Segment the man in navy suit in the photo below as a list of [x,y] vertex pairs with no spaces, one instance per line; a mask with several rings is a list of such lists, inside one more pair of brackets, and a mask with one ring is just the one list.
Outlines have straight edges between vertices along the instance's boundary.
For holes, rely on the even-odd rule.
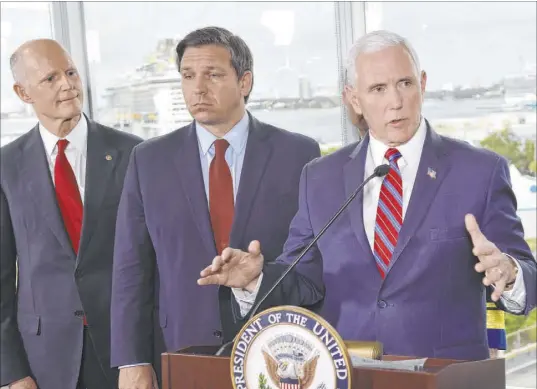
[[[236,324],[241,317],[241,300],[245,291],[221,287],[201,287],[196,284],[200,270],[227,246],[246,248],[251,240],[258,239],[266,252],[274,258],[282,251],[291,219],[297,211],[299,179],[303,166],[320,155],[319,145],[310,138],[283,130],[259,121],[244,108],[253,86],[253,60],[249,49],[241,38],[222,28],[208,27],[189,33],[177,46],[178,63],[185,100],[194,120],[192,124],[161,137],[148,141],[133,151],[119,208],[116,238],[112,307],[112,365],[120,367],[120,389],[149,388],[154,384],[151,363],[155,364],[158,373],[159,352],[177,350],[186,346],[218,344],[233,337],[239,328]],[[157,315],[165,346],[154,351],[153,315]]]

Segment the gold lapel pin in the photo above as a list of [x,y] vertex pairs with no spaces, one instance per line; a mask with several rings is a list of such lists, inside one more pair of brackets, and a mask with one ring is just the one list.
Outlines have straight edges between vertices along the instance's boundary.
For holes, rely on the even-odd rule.
[[428,168],[427,176],[428,174],[431,179],[436,179],[436,171],[431,168]]
[[112,156],[108,154],[105,156],[105,158],[107,161],[111,161],[112,160]]

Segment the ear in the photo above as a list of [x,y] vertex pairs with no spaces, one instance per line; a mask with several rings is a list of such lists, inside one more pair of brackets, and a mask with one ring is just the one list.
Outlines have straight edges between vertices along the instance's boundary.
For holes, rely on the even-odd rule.
[[13,89],[20,99],[24,102],[28,104],[33,104],[33,99],[27,94],[25,88],[18,82],[13,85]]
[[424,96],[425,91],[426,87],[427,79],[427,75],[425,71],[422,71],[421,73],[420,84],[422,96]]
[[250,94],[253,86],[253,73],[250,71],[246,71],[243,75],[239,81],[239,85],[243,96],[246,96]]
[[352,106],[356,114],[361,115],[363,114],[361,108],[357,94],[356,88],[349,85],[345,85],[344,90],[344,95],[347,100]]

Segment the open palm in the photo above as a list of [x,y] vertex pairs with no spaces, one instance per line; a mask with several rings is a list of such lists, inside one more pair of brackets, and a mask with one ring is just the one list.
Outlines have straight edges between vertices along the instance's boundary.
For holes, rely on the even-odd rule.
[[250,245],[247,253],[241,250],[229,248],[224,249],[221,255],[214,258],[212,264],[203,269],[200,274],[201,278],[197,281],[199,285],[221,285],[236,288],[241,288],[245,289],[261,274],[263,263],[263,257],[260,250],[260,245],[258,241],[253,241]]

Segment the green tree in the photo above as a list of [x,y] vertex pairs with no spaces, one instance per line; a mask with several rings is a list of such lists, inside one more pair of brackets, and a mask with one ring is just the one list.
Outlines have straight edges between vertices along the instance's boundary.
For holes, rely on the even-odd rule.
[[508,125],[507,127],[500,131],[489,135],[480,142],[482,147],[489,149],[505,157],[512,163],[524,174],[535,174],[535,142],[528,140],[522,142],[516,135]]
[[339,149],[339,147],[335,146],[334,147],[330,147],[323,149],[321,149],[321,154],[322,156],[330,154],[335,151]]

